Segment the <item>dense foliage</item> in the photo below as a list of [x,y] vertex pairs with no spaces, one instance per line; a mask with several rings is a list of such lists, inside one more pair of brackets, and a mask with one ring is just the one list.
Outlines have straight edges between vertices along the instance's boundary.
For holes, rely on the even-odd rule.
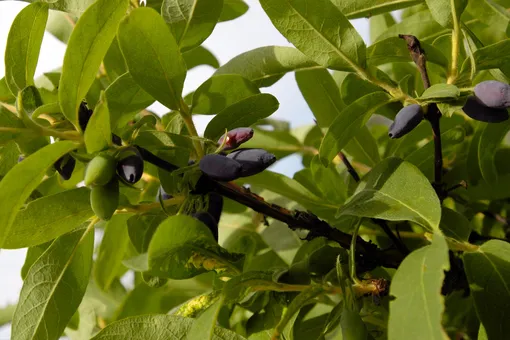
[[[0,249],[29,248],[21,274],[24,283],[17,305],[0,310],[2,324],[12,322],[12,339],[57,339],[64,334],[71,339],[443,339],[507,339],[510,335],[510,235],[509,218],[510,180],[508,108],[510,104],[510,0],[260,0],[260,4],[276,28],[296,47],[267,46],[248,51],[220,66],[214,55],[201,45],[217,24],[240,17],[249,9],[242,0],[148,0],[147,8],[129,0],[34,0],[18,14],[9,32],[5,57],[6,76],[0,82]],[[278,99],[259,90],[272,85],[288,72],[295,72],[296,81],[316,120],[316,125],[291,130],[288,123],[269,118],[279,107]],[[63,67],[33,79],[45,29],[67,44]],[[187,71],[200,64],[217,68],[215,74],[190,94],[182,94]],[[266,169],[290,154],[302,154],[304,168],[290,178]],[[370,17],[371,46],[367,46],[348,19]],[[214,115],[202,136],[198,136],[192,118],[194,114]],[[170,110],[160,117],[146,108],[157,100]],[[128,271],[134,273],[133,283],[120,282]],[[389,12],[402,9],[399,23]]]

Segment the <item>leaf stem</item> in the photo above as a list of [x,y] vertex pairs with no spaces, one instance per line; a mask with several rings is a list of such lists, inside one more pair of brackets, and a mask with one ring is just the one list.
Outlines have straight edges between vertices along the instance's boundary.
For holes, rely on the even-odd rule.
[[356,271],[356,263],[355,259],[356,243],[358,235],[362,220],[362,218],[359,218],[355,228],[352,235],[352,239],[350,247],[349,256],[349,274],[352,281],[353,282],[357,285],[361,284],[360,283],[359,279],[357,278]]
[[[198,137],[198,134],[196,128],[192,119],[192,116],[188,105],[185,103],[183,97],[180,100],[180,109],[179,111],[181,115],[189,133],[193,137]],[[193,140],[193,144],[199,160],[201,158],[204,156],[204,150],[202,144],[197,140]]]
[[449,84],[454,84],[457,78],[458,74],[458,63],[460,44],[460,36],[461,32],[459,20],[457,16],[455,5],[455,1],[451,0],[451,3],[453,22],[452,38],[451,65],[449,75],[447,82]]

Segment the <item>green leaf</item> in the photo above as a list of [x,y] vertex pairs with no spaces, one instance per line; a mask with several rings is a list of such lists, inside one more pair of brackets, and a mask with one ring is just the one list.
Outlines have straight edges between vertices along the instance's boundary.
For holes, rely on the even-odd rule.
[[498,31],[507,32],[509,29],[510,19],[510,15],[507,11],[506,8],[498,3],[500,1],[486,0],[481,0],[477,1],[469,1],[465,11],[472,15],[483,23],[490,26],[492,31]]
[[18,212],[25,201],[37,187],[49,168],[52,166],[55,161],[67,153],[79,147],[75,142],[69,141],[60,141],[49,145],[39,150],[14,166],[3,178],[0,182],[0,199],[3,203],[0,207],[0,249],[6,244],[6,239],[11,232],[12,226]]
[[331,0],[342,12],[348,19],[367,17],[400,9],[416,5],[422,3],[422,0],[365,0],[361,1],[357,0]]
[[[0,79],[0,101],[7,103],[10,103],[15,101],[15,97],[11,92],[7,84],[5,77],[4,77]],[[1,110],[4,107],[0,107]]]
[[370,167],[373,167],[380,162],[381,158],[379,154],[378,146],[376,141],[369,129],[364,125],[358,132],[350,141],[345,147],[344,150],[357,161]]
[[323,128],[329,127],[334,120],[340,113],[344,106],[339,89],[330,73],[325,69],[316,69],[312,70],[308,70],[294,73],[299,88],[303,96],[315,117],[319,126]]
[[140,254],[147,252],[150,242],[154,233],[158,226],[164,219],[166,215],[160,214],[145,214],[141,215],[139,214],[129,218],[127,222],[129,238],[136,249]]
[[105,96],[105,92],[101,91],[100,100],[95,107],[84,134],[84,140],[87,151],[89,154],[93,154],[107,148],[112,143],[111,139],[110,116],[108,108],[108,104]]
[[397,270],[393,277],[389,293],[397,299],[390,301],[390,310],[388,326],[388,339],[433,339],[442,340],[448,338],[441,325],[441,320],[444,309],[444,299],[441,294],[441,289],[444,277],[444,271],[449,269],[448,246],[443,236],[438,232],[434,234],[432,244],[414,251],[406,257]]
[[340,204],[344,202],[347,197],[347,187],[345,184],[343,179],[334,166],[325,168],[318,158],[318,156],[314,156],[310,164],[311,173],[316,187],[320,189],[324,198],[329,202]]
[[193,324],[189,331],[187,335],[187,339],[192,340],[197,339],[201,339],[208,340],[214,338],[214,332],[217,321],[221,308],[223,304],[223,299],[220,299],[212,305],[207,308],[196,320]]
[[[191,318],[186,318],[173,315],[144,315],[124,319],[111,323],[92,338],[91,340],[144,340],[149,339],[182,340],[186,335],[196,321]],[[213,340],[243,340],[244,338],[237,334],[229,330],[217,327],[214,330]]]
[[69,40],[64,59],[59,87],[59,99],[63,114],[76,126],[78,126],[78,108],[95,80],[98,69],[116,33],[120,21],[126,12],[129,1],[125,0],[99,0],[88,8],[78,21]]
[[287,131],[271,131],[254,128],[254,133],[252,138],[247,142],[243,144],[243,147],[248,148],[261,148],[275,155],[277,159],[283,158],[293,153],[302,151],[304,147],[296,137]]
[[7,324],[11,323],[13,316],[15,310],[17,305],[13,304],[15,305],[8,305],[1,308],[0,309],[0,326],[3,326]]
[[309,204],[321,204],[321,199],[307,189],[296,181],[281,174],[265,170],[265,171],[253,176],[239,179],[238,182],[243,183],[248,183],[254,186],[266,189],[281,195],[295,201],[296,202],[305,206]]
[[360,98],[348,106],[338,115],[329,128],[321,144],[319,152],[322,162],[326,165],[330,163],[333,159],[347,144],[351,139],[366,123],[372,114],[391,101],[391,97],[386,92],[374,92]]
[[[0,106],[0,126],[3,127],[14,128],[18,128],[22,129],[26,127],[21,120],[15,114]],[[12,141],[18,137],[22,133],[16,132],[6,132],[2,131],[0,134],[0,147]]]
[[275,27],[295,46],[317,63],[331,69],[349,71],[355,71],[365,67],[365,45],[361,37],[340,10],[329,0],[316,0],[312,2],[297,0],[261,0],[261,5]]
[[74,28],[74,25],[77,20],[78,19],[69,14],[64,12],[51,10],[49,14],[46,29],[49,32],[59,40],[66,45],[70,37]]
[[[374,66],[378,66],[383,64],[399,62],[411,62],[412,60],[406,43],[403,39],[396,37],[391,37],[383,40],[380,40],[367,48],[367,64]],[[445,67],[448,67],[448,60],[441,51],[432,45],[422,42],[421,45],[426,52],[426,61]]]
[[425,101],[449,100],[453,99],[457,99],[460,95],[460,91],[455,85],[449,84],[434,84],[423,92],[419,99]]
[[228,107],[244,99],[257,94],[261,94],[257,86],[247,79],[239,75],[233,74],[226,74],[224,75],[217,75],[213,76],[207,80],[197,88],[193,95],[192,107],[191,109],[194,114],[216,114]]
[[455,211],[445,207],[443,207],[442,210],[440,226],[439,226],[443,234],[447,237],[449,237],[462,242],[467,242],[471,231],[470,223],[468,219],[463,215]]
[[188,70],[190,70],[195,67],[201,65],[208,65],[214,68],[220,67],[219,62],[212,52],[211,52],[203,46],[199,46],[191,50],[187,51],[182,54]]
[[152,273],[157,276],[175,279],[183,279],[192,277],[205,272],[214,270],[218,272],[227,273],[235,273],[239,270],[228,261],[234,262],[239,260],[243,257],[236,254],[230,254],[218,245],[208,227],[198,220],[186,215],[176,215],[168,218],[161,223],[154,234],[148,250],[149,258],[149,266]]
[[506,321],[506,317],[510,311],[510,245],[506,242],[498,240],[490,240],[479,247],[477,251],[473,252],[464,253],[463,260],[466,273],[478,316],[486,331],[489,339],[501,339],[505,338],[510,330],[510,326]]
[[[506,75],[509,76],[510,74],[503,67],[507,65],[510,60],[510,39],[506,39],[496,43],[480,48],[473,53],[473,57],[476,65],[476,69],[479,71],[488,69],[503,68]],[[466,67],[463,65],[463,69]]]
[[377,41],[392,37],[396,37],[403,32],[406,34],[415,35],[420,41],[420,43],[426,40],[430,40],[440,35],[443,29],[434,19],[429,10],[423,10],[403,19],[402,21],[390,27],[378,36]]
[[468,2],[467,0],[451,0],[447,1],[441,0],[426,0],[427,5],[432,15],[437,22],[442,26],[446,28],[454,28],[455,21],[460,27],[460,19],[461,15],[465,8]]
[[[52,9],[70,13],[79,16],[96,1],[94,0],[45,0],[49,5],[51,10]],[[29,2],[35,2],[39,0],[26,0]]]
[[117,37],[115,37],[110,46],[105,56],[103,61],[108,78],[113,81],[128,71],[126,63],[121,51]]
[[[386,13],[382,14],[369,17],[370,37],[370,41],[372,42],[376,41],[378,36],[387,29],[396,23],[396,22],[391,13]],[[370,53],[367,49],[367,63],[370,63],[369,58]]]
[[162,16],[169,26],[178,45],[182,51],[189,50],[201,44],[212,32],[219,19],[223,6],[223,0],[164,0],[161,9]]
[[263,93],[251,96],[241,100],[227,107],[216,115],[209,123],[205,129],[204,136],[213,140],[217,140],[221,135],[225,133],[225,129],[230,130],[234,128],[250,126],[260,120],[269,116],[278,109],[279,105],[278,100],[270,94]]
[[112,127],[116,127],[118,121],[127,116],[131,117],[137,112],[149,106],[155,101],[153,97],[143,90],[135,81],[129,72],[127,72],[118,77],[105,91],[106,98],[110,115],[110,120],[109,124]]
[[136,8],[121,23],[119,27],[118,38],[121,49],[132,77],[144,90],[164,105],[171,109],[176,109],[180,108],[181,95],[186,74],[186,65],[175,40],[162,18],[155,10],[148,8]]
[[247,12],[249,8],[247,4],[242,0],[223,0],[223,9],[220,16],[219,20],[220,22],[232,20],[237,18],[241,16]]
[[216,70],[215,74],[239,74],[255,83],[259,87],[268,87],[275,83],[287,73],[298,70],[302,70],[322,68],[298,50],[292,47],[272,46],[265,46],[245,52],[235,57]]
[[93,273],[97,286],[105,291],[107,291],[118,274],[122,265],[122,260],[128,248],[129,240],[127,225],[127,220],[133,215],[129,214],[116,214],[106,223],[104,233],[94,266],[94,271]]
[[368,331],[366,326],[358,312],[351,310],[347,308],[343,308],[341,313],[340,324],[342,331],[342,335],[344,339],[361,340],[370,339],[371,337]]
[[5,52],[5,77],[8,87],[14,95],[26,87],[34,84],[34,75],[38,60],[44,32],[48,15],[48,4],[37,2],[23,8],[16,17],[11,26],[7,40]]
[[94,215],[90,207],[90,192],[87,188],[83,187],[65,191],[52,195],[42,197],[27,204],[27,206],[19,211],[14,221],[13,226],[4,243],[3,248],[12,249],[30,247],[47,242],[68,232],[76,228],[82,223]]
[[51,244],[53,240],[36,246],[30,247],[27,250],[25,261],[21,270],[21,277],[24,281],[26,277],[30,268],[36,261],[48,248]]
[[[473,157],[471,165],[477,166],[482,177],[486,181],[490,183],[496,183],[498,179],[498,174],[495,163],[495,157],[497,149],[500,147],[502,141],[510,129],[510,120],[496,124],[486,123],[479,123],[479,130],[477,130],[478,138],[473,137],[469,151],[474,158],[476,154],[476,161]],[[477,171],[474,168],[473,171]],[[473,174],[472,177],[476,177]]]
[[92,257],[94,238],[93,230],[83,228],[59,237],[51,245],[31,267],[24,282],[20,295],[20,300],[13,319],[12,331],[13,339],[59,339],[66,326],[79,306],[87,288],[92,262]]
[[387,158],[371,170],[362,180],[352,198],[343,206],[339,209],[338,216],[347,215],[376,218],[393,221],[412,221],[421,225],[429,231],[438,230],[441,216],[441,209],[438,197],[426,177],[413,165],[396,158]]

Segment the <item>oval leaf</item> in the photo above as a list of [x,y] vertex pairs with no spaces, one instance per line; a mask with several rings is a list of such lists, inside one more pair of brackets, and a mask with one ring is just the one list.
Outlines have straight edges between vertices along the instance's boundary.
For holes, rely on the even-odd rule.
[[218,113],[227,107],[246,98],[260,93],[260,91],[256,85],[247,79],[239,75],[233,74],[226,74],[224,75],[217,75],[213,76],[207,80],[197,88],[193,95],[192,108],[192,112],[196,114],[214,114]]
[[42,41],[48,16],[48,4],[37,2],[23,8],[16,17],[11,26],[7,40],[5,54],[5,79],[10,90],[15,95],[21,90],[30,85],[34,84],[34,75],[38,60]]
[[365,67],[365,45],[361,37],[344,15],[330,0],[316,0],[312,2],[299,0],[261,0],[261,5],[271,20],[273,24],[290,42],[313,60],[319,64],[332,69],[350,71]]
[[3,248],[10,249],[29,247],[47,242],[72,230],[94,215],[90,207],[90,192],[87,188],[82,187],[43,197],[30,202],[26,207],[19,211],[13,224],[14,227],[6,239]]
[[384,13],[400,9],[415,5],[421,4],[423,0],[362,0],[364,1],[356,0],[331,0],[342,12],[346,17],[350,19],[366,17],[370,17],[382,13]]
[[413,165],[397,158],[387,158],[371,170],[363,179],[355,193],[347,203],[339,209],[338,215],[349,215],[375,218],[393,221],[412,221],[421,225],[429,231],[438,230],[441,216],[441,208],[439,200],[434,190],[426,177]]
[[120,21],[126,12],[129,0],[99,0],[88,8],[78,21],[69,40],[64,59],[59,87],[59,99],[63,114],[76,126],[78,126],[78,109],[80,104],[85,97],[93,83],[100,65],[116,33]]
[[162,277],[177,279],[182,279],[189,278],[208,271],[214,270],[218,272],[237,272],[238,270],[229,261],[234,262],[240,260],[242,256],[235,254],[230,254],[218,245],[208,227],[198,220],[186,215],[176,215],[168,218],[160,224],[153,237],[148,249],[149,259],[149,267],[152,274]]
[[104,92],[101,92],[100,100],[95,107],[92,116],[91,116],[84,134],[84,140],[87,151],[89,154],[93,154],[107,148],[112,143],[110,125],[110,116]]
[[326,165],[330,163],[335,157],[347,144],[354,135],[363,127],[370,116],[383,106],[389,103],[391,98],[386,92],[374,92],[362,97],[346,107],[332,123],[327,132],[320,146],[319,154],[322,162]]
[[255,123],[259,120],[269,116],[278,109],[279,104],[276,98],[269,94],[263,93],[248,97],[226,108],[215,116],[208,124],[204,133],[204,136],[213,140],[217,140],[221,135],[225,133],[225,129],[230,130],[239,127],[246,127]]
[[169,26],[178,45],[182,51],[189,50],[201,44],[212,32],[220,17],[223,7],[223,0],[164,0],[161,9],[162,16]]
[[148,93],[164,105],[171,109],[178,109],[180,105],[181,95],[186,74],[186,67],[178,46],[162,17],[154,10],[150,8],[136,8],[120,23],[118,37],[119,43],[130,73],[134,80]]
[[69,141],[61,141],[46,146],[39,150],[11,168],[11,169],[0,182],[0,200],[2,203],[0,206],[0,249],[5,244],[6,238],[11,232],[12,225],[19,210],[23,204],[30,195],[37,187],[43,178],[47,170],[52,166],[54,162],[67,153],[77,148],[79,144]]
[[465,253],[463,259],[466,272],[477,314],[487,333],[489,339],[505,339],[510,330],[510,324],[506,322],[508,313],[510,313],[510,245],[506,242],[498,240],[490,240],[482,245],[477,251],[473,252]]
[[388,339],[426,339],[443,340],[448,338],[442,327],[441,320],[444,309],[444,299],[441,293],[441,289],[444,277],[444,271],[449,269],[448,246],[443,236],[439,233],[435,233],[431,244],[414,251],[404,259],[393,277],[389,293],[397,299],[390,301],[390,310],[388,328]]
[[[195,322],[193,318],[188,318],[171,315],[143,315],[124,319],[111,323],[90,340],[144,340],[149,339],[160,340],[180,340],[184,339]],[[243,337],[231,331],[216,326],[214,330],[213,340],[243,340]]]
[[299,70],[322,68],[298,50],[292,47],[272,46],[265,46],[240,54],[229,61],[218,69],[214,74],[239,74],[255,83],[259,87],[265,87],[270,86],[276,82],[287,73]]
[[88,285],[91,266],[94,240],[93,230],[83,228],[57,238],[51,245],[36,261],[31,267],[24,282],[20,295],[20,302],[14,314],[12,329],[13,340],[30,339],[59,339],[67,324],[75,313],[84,295]]

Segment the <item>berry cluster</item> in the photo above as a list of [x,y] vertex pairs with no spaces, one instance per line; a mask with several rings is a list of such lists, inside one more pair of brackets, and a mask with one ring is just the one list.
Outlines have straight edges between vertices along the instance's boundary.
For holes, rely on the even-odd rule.
[[[468,97],[463,107],[464,113],[473,119],[484,122],[493,123],[498,123],[506,120],[510,117],[507,110],[510,106],[510,85],[498,81],[490,80],[479,83],[475,86],[472,95]],[[424,113],[422,107],[418,104],[412,104],[401,109],[397,114],[394,121],[390,126],[388,134],[390,138],[399,138],[405,135],[414,129],[424,118]]]

